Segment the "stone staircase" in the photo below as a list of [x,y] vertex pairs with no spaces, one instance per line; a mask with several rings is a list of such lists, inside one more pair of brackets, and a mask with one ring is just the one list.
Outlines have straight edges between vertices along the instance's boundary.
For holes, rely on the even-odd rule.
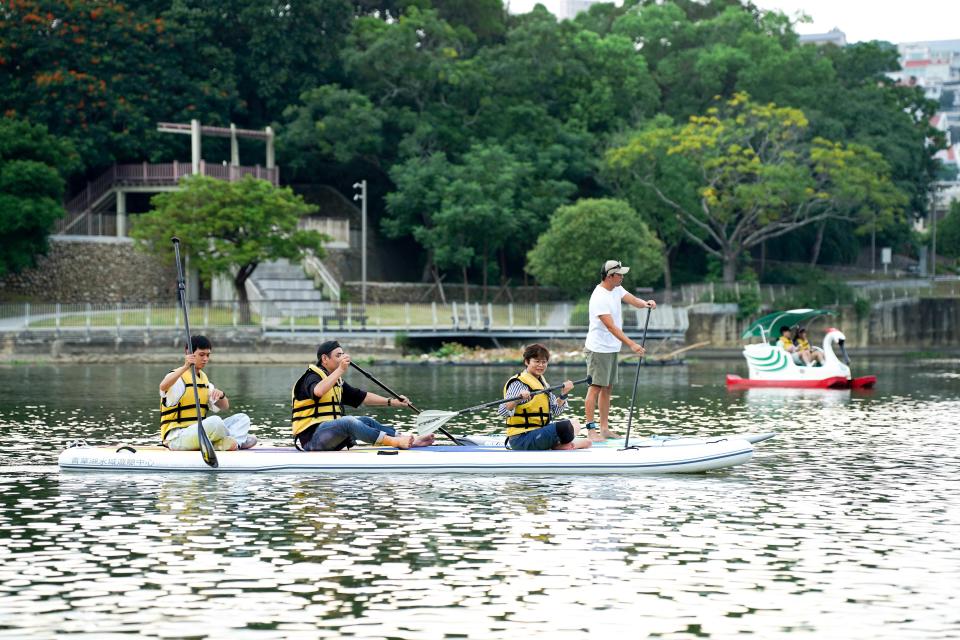
[[[300,264],[291,264],[286,258],[258,265],[248,281],[248,291],[251,301],[267,302],[269,309],[266,315],[293,316],[306,316],[318,314],[330,304],[324,301],[323,292],[315,287],[313,278],[307,276]],[[255,291],[250,291],[250,284]]]

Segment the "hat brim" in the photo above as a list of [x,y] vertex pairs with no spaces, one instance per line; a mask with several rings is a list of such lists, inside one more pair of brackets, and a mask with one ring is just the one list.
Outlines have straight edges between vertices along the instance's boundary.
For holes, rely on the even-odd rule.
[[628,273],[630,269],[629,267],[620,267],[610,271],[609,274],[617,274],[624,275]]

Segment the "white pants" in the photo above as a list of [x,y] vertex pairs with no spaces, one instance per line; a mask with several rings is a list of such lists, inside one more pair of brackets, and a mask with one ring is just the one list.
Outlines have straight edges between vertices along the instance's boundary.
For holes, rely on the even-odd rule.
[[[214,450],[229,450],[234,448],[234,444],[241,446],[246,442],[251,422],[249,417],[243,413],[237,413],[226,418],[225,420],[215,415],[206,417],[202,422],[204,430],[214,446]],[[164,444],[172,450],[196,451],[200,449],[197,428],[195,424],[189,427],[172,430],[167,434]]]

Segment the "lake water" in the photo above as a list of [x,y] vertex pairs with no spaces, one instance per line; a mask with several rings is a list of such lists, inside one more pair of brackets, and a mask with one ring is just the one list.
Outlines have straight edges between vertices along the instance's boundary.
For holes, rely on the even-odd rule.
[[[765,638],[955,638],[960,636],[960,507],[958,446],[960,402],[958,360],[855,361],[857,374],[877,373],[880,385],[871,393],[766,390],[730,393],[722,385],[724,372],[746,373],[741,361],[692,363],[687,366],[642,369],[635,433],[706,435],[777,430],[747,465],[709,474],[659,477],[218,475],[59,473],[55,458],[66,442],[151,444],[157,436],[156,385],[168,368],[143,365],[6,366],[0,374],[0,638],[98,637],[213,638]],[[370,366],[369,370],[423,408],[458,409],[494,398],[512,368]],[[218,367],[215,358],[208,371],[238,409],[250,413],[261,441],[286,444],[289,389],[300,367]],[[498,430],[492,411],[448,424],[455,433],[484,433]],[[624,426],[635,369],[627,366],[617,390],[613,423]],[[551,368],[550,380],[582,377],[583,369]],[[383,412],[407,426],[413,416]],[[369,386],[353,372],[351,382]]]

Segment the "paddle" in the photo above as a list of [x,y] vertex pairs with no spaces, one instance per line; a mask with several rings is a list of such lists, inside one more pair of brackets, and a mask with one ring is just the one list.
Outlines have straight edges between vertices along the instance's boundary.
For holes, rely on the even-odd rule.
[[[495,400],[457,411],[428,410],[420,413],[416,418],[416,422],[419,435],[425,435],[438,430],[448,421],[459,415],[492,406],[524,399],[521,395],[514,397]],[[530,392],[530,396],[563,389],[564,383],[555,386]],[[580,380],[573,381],[574,385],[584,383],[589,385],[592,381],[592,377],[588,376]]]
[[[371,374],[366,371],[354,362],[351,360],[351,366],[395,398],[400,399],[399,395]],[[453,435],[441,427],[437,427],[440,432],[451,440],[457,445],[464,446],[461,442],[456,439]],[[419,415],[423,412],[419,409],[411,403],[407,405]]]
[[[212,443],[202,426],[202,419],[198,389],[196,384],[197,380],[196,366],[192,364],[191,369],[192,378],[194,382],[193,389],[197,415],[197,426],[200,450],[204,462],[214,468],[218,468],[218,460]],[[186,336],[186,353],[192,353],[192,340],[190,332],[185,290],[185,284],[183,271],[181,263],[179,247],[180,239],[173,236],[172,241],[174,248],[178,274],[178,292],[181,309],[183,313]]]
[[[629,449],[629,441],[635,402],[640,374],[640,370],[643,362],[643,356],[640,356],[638,360],[637,369],[628,417],[628,424],[625,437],[624,450]],[[645,347],[645,341],[651,313],[651,310],[648,306],[641,343],[641,347]]]

